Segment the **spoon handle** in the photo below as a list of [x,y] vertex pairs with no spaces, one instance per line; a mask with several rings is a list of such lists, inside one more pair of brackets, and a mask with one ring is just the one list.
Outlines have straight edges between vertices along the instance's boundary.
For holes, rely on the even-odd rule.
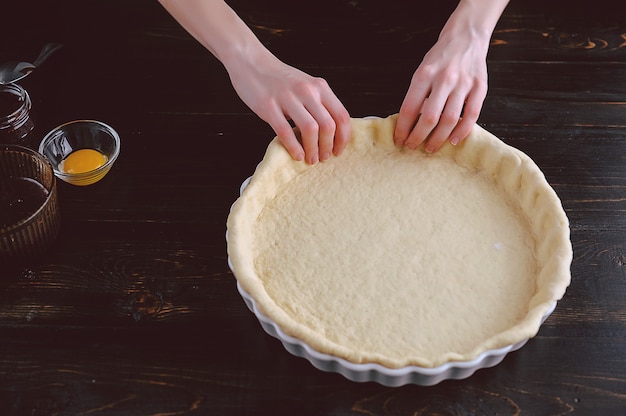
[[37,67],[41,65],[51,54],[63,46],[62,44],[56,43],[47,43],[42,49],[42,50],[39,55],[33,63],[35,67]]

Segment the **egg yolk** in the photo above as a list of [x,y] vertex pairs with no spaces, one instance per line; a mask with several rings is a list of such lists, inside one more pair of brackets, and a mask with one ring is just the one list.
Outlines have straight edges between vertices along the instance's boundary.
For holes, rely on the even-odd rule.
[[85,173],[96,169],[104,165],[107,161],[107,156],[94,149],[80,149],[73,152],[64,159],[62,166],[62,170],[67,173]]

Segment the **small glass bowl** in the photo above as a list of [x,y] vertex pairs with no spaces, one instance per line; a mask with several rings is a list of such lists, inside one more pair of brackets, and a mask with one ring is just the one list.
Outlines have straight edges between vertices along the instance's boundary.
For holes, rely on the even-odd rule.
[[50,162],[40,154],[33,150],[20,145],[0,145],[0,256],[1,264],[7,260],[27,260],[44,253],[56,239],[60,230],[60,218],[55,176]]
[[[119,155],[120,149],[120,138],[117,132],[110,126],[102,122],[93,120],[74,120],[58,126],[52,130],[44,137],[39,146],[39,152],[49,159],[53,167],[55,176],[68,183],[81,186],[89,185],[99,181],[107,174]],[[62,163],[71,153],[81,149],[93,149],[99,151],[107,157],[106,163],[98,168],[84,173],[69,173],[62,170]]]

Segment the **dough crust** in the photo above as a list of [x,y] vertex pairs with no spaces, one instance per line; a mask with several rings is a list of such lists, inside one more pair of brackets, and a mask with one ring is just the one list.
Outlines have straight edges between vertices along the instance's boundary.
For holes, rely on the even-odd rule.
[[447,145],[435,154],[396,148],[392,140],[397,114],[386,118],[352,119],[352,138],[343,155],[313,166],[292,160],[277,139],[273,139],[244,192],[233,206],[228,219],[228,252],[235,276],[244,290],[254,298],[261,312],[279,325],[286,334],[302,340],[318,352],[341,357],[353,363],[375,362],[392,369],[412,365],[432,367],[451,361],[469,361],[489,349],[500,348],[535,336],[548,309],[561,298],[570,282],[571,247],[568,221],[558,197],[532,159],[476,125],[469,137],[458,146]]

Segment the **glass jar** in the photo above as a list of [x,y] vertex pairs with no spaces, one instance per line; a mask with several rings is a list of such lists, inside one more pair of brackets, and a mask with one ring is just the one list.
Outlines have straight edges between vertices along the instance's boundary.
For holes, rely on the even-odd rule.
[[0,85],[0,144],[17,144],[32,148],[35,143],[30,143],[30,136],[34,129],[35,125],[31,115],[31,100],[29,94],[24,88],[17,84]]

